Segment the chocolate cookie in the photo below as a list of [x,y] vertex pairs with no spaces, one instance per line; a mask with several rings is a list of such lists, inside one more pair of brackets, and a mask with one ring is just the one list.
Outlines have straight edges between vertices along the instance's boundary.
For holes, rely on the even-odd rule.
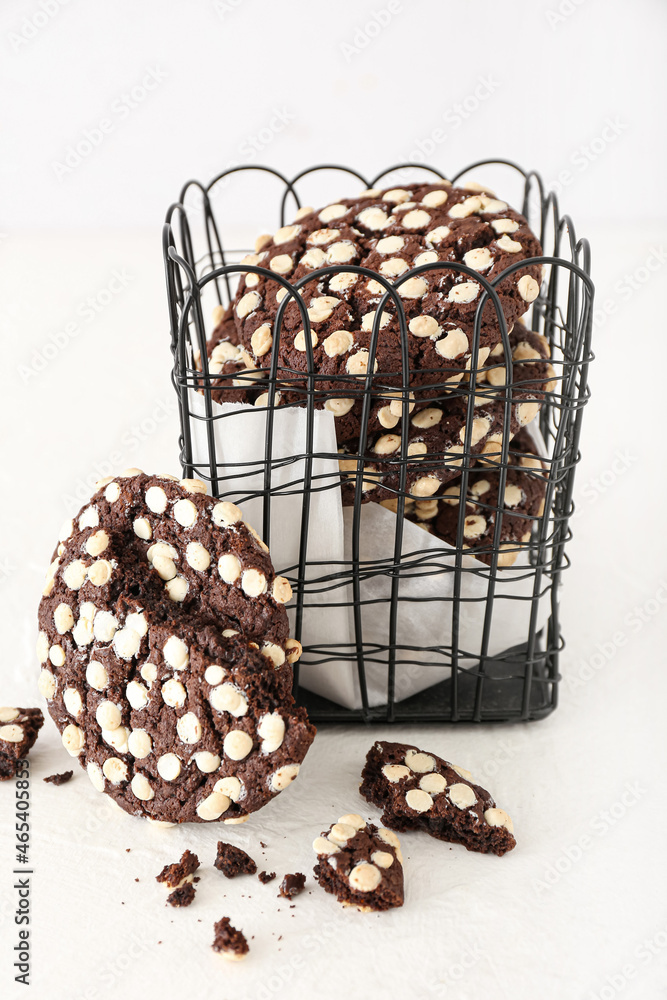
[[193,852],[186,850],[181,857],[180,861],[164,867],[156,877],[156,881],[164,884],[170,889],[177,889],[192,881],[194,874],[200,866],[200,862],[197,856]]
[[343,906],[355,907],[362,912],[382,911],[402,905],[404,900],[402,858],[399,841],[393,832],[368,824],[358,814],[346,814],[312,843],[319,859],[314,871],[317,882],[328,892],[334,894]]
[[247,941],[242,932],[232,926],[228,917],[224,917],[214,925],[214,940],[212,946],[213,950],[228,960],[235,961],[244,959],[250,951]]
[[[458,393],[424,401],[416,389],[413,401],[408,402],[409,416],[406,491],[414,500],[434,496],[444,484],[459,476],[464,454],[468,409],[468,396]],[[404,400],[390,399],[376,402],[372,408],[362,478],[362,500],[381,501],[394,498],[400,486],[401,448],[401,428],[399,424]],[[513,358],[512,389],[513,401],[509,430],[510,438],[535,417],[553,380],[553,369],[549,362],[549,347],[544,337],[517,324],[509,338]],[[504,428],[504,380],[506,376],[503,350],[496,352],[482,371],[476,391],[474,416],[470,439],[470,453],[474,461],[481,459],[486,463],[500,460]],[[354,503],[359,443],[358,439],[343,442],[339,449],[344,504]],[[386,423],[395,429],[383,430]]]
[[289,637],[285,603],[292,596],[288,580],[275,575],[266,547],[233,504],[206,496],[203,482],[131,471],[99,483],[97,493],[63,529],[40,604],[38,653],[42,668],[39,685],[69,753],[78,758],[96,788],[111,795],[126,811],[163,822],[241,821],[292,782],[315,734],[303,710],[293,705],[291,662],[299,656],[300,645]]
[[41,710],[33,708],[0,707],[0,780],[8,780],[16,775],[19,761],[25,758],[34,744],[44,721]]
[[440,840],[461,844],[468,850],[501,856],[516,847],[512,821],[505,811],[497,808],[489,792],[473,782],[470,772],[410,745],[379,741],[370,748],[362,774],[361,795],[383,811],[382,821],[397,831],[421,830]]
[[[408,356],[412,385],[460,381],[470,364],[472,331],[482,285],[472,276],[446,268],[447,262],[460,261],[492,282],[510,265],[541,254],[541,246],[522,216],[488,192],[453,187],[447,181],[382,190],[372,190],[317,211],[303,208],[294,223],[258,240],[255,253],[245,258],[243,263],[263,267],[292,284],[325,266],[337,266],[337,273],[305,284],[300,291],[311,325],[316,388],[324,390],[340,389],[340,379],[354,380],[366,376],[373,321],[385,288],[377,280],[345,270],[345,265],[360,265],[375,272],[392,285],[395,281],[409,329]],[[234,304],[235,339],[224,322],[215,330],[208,350],[211,356],[220,343],[238,341],[259,368],[268,369],[272,360],[275,314],[288,289],[262,275],[247,273],[240,281]],[[295,301],[288,301],[280,334],[279,366],[287,402],[307,386],[302,376],[308,369],[302,314]],[[400,332],[394,302],[388,302],[381,316],[375,369],[385,385],[400,385],[403,365]],[[540,266],[527,264],[499,283],[497,291],[509,326],[539,294]],[[482,315],[479,365],[500,340],[498,317],[489,302]],[[414,267],[437,263],[444,266],[400,280]]]
[[[496,520],[499,509],[503,509],[497,566],[501,568],[513,565],[522,549],[530,541],[533,521],[543,515],[546,489],[545,465],[537,456],[537,448],[527,429],[523,428],[512,440],[508,457],[508,468],[502,504],[499,505],[499,473],[491,468],[469,473],[465,519],[463,530],[463,549],[487,564],[491,564]],[[456,546],[461,492],[461,481],[456,481],[440,495],[425,501],[406,501],[405,516],[452,546]]]

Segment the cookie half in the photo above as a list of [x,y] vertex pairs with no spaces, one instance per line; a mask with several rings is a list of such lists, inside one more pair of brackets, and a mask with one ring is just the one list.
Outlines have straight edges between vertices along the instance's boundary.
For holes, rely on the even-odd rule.
[[411,745],[380,741],[371,746],[362,774],[361,795],[383,811],[382,820],[389,828],[400,831],[421,830],[440,840],[461,844],[470,851],[503,855],[516,846],[511,818],[502,809],[498,809],[490,793],[473,782],[471,772]]
[[398,839],[391,830],[379,829],[356,814],[346,814],[312,843],[318,859],[314,872],[317,881],[325,891],[334,894],[342,906],[355,907],[362,912],[382,911],[403,905],[404,896],[402,856]]

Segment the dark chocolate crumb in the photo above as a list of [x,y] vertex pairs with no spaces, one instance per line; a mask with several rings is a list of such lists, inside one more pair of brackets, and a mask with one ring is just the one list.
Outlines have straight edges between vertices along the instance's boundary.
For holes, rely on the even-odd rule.
[[276,873],[274,872],[269,873],[265,871],[259,872],[258,878],[262,884],[267,884],[276,878]]
[[306,876],[300,872],[293,874],[286,874],[283,879],[279,891],[279,897],[291,898],[301,893],[304,889],[306,880]]
[[61,773],[57,773],[44,778],[44,782],[51,783],[57,786],[61,785],[69,781],[73,775],[73,771],[71,770]]
[[189,906],[193,901],[195,897],[195,889],[192,883],[188,882],[173,891],[167,898],[167,904],[176,907],[182,907]]

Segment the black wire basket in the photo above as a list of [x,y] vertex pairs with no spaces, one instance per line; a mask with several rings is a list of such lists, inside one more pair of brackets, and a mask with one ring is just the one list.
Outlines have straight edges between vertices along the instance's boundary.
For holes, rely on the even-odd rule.
[[[321,556],[322,521],[315,507],[340,495],[341,483],[336,445],[322,451],[317,429],[326,393],[319,388],[310,339],[309,317],[297,290],[313,276],[291,284],[268,269],[239,263],[248,249],[231,249],[222,241],[223,224],[237,207],[232,184],[252,180],[252,192],[277,190],[274,219],[281,227],[302,205],[302,186],[317,187],[310,203],[325,205],[340,193],[339,182],[371,188],[388,177],[412,178],[419,171],[445,179],[438,169],[399,163],[369,180],[353,169],[328,164],[302,171],[290,180],[269,167],[245,166],[223,171],[206,186],[190,181],[168,211],[163,236],[175,388],[178,396],[181,426],[180,453],[184,476],[204,479],[213,494],[253,508],[251,521],[271,548],[276,570],[289,578],[295,596],[290,610],[293,635],[304,644],[300,664],[295,664],[295,693],[314,721],[497,722],[545,718],[557,705],[562,636],[559,609],[560,577],[569,564],[566,553],[583,409],[587,401],[593,299],[588,242],[577,238],[571,218],[560,215],[556,195],[546,192],[540,176],[503,159],[476,162],[448,179],[455,183],[474,170],[501,171],[520,187],[516,201],[548,255],[519,261],[491,284],[478,272],[448,260],[445,268],[472,275],[482,286],[472,345],[472,357],[477,358],[482,312],[488,302],[498,317],[505,358],[511,359],[509,335],[495,286],[520,266],[543,264],[541,290],[524,322],[548,341],[554,376],[534,423],[539,427],[546,479],[544,511],[534,522],[519,566],[504,568],[500,559],[503,504],[496,506],[493,542],[484,563],[466,556],[463,533],[466,504],[461,503],[455,545],[406,543],[407,463],[406,434],[395,462],[398,478],[391,529],[375,537],[372,559],[364,553],[364,519],[376,504],[362,504],[367,419],[372,397],[387,387],[373,365],[383,308],[387,301],[395,305],[403,344],[407,345],[407,324],[396,285],[441,264],[425,264],[402,275],[393,284],[368,269],[347,264],[326,266],[315,273],[316,278],[352,270],[382,283],[384,290],[372,332],[368,373],[362,379],[342,376],[340,394],[364,400],[359,455],[347,456],[347,478],[354,500],[346,515],[346,543],[335,558]],[[258,440],[253,414],[218,405],[215,374],[210,371],[206,344],[221,310],[232,301],[240,274],[254,272],[280,284],[287,290],[273,326],[273,345],[278,345],[287,303],[296,300],[303,318],[308,374],[278,368],[277,348],[264,378],[260,454],[238,452],[232,463],[224,446],[246,436]],[[301,439],[287,453],[281,445],[277,391],[291,381],[301,394],[296,403]],[[476,367],[454,390],[467,401],[466,429],[472,427],[476,394],[485,390]],[[495,465],[499,497],[504,496],[511,434],[504,430]],[[466,496],[474,463],[467,429],[459,463],[461,496]],[[353,700],[323,695],[311,678],[322,678],[335,688],[338,678],[353,682]],[[294,557],[281,565],[273,552],[286,528],[284,510],[289,508]],[[507,429],[517,384],[510,359],[501,393]],[[508,635],[507,621],[518,615],[522,631],[509,648],[498,649],[493,627]],[[404,347],[402,381],[402,429],[407,418],[411,376]],[[323,614],[344,625],[320,632]],[[415,621],[433,625],[425,632],[415,631]],[[447,455],[428,456],[430,469]]]

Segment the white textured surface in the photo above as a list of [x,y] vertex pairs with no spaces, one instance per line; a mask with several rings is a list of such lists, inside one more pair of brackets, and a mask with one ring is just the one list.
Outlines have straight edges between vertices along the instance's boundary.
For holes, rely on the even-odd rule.
[[[585,416],[572,568],[564,575],[563,618],[566,640],[561,708],[545,722],[511,728],[327,728],[319,734],[295,785],[245,826],[158,830],[124,815],[93,789],[83,771],[61,789],[43,784],[41,777],[71,765],[48,718],[32,758],[33,923],[34,997],[62,1000],[173,996],[297,997],[497,997],[549,999],[606,997],[604,984],[630,962],[637,971],[619,993],[630,1000],[653,1000],[667,984],[664,891],[665,862],[659,845],[665,828],[664,654],[667,587],[662,529],[652,525],[665,489],[659,377],[635,402],[616,403],[647,356],[656,374],[666,369],[665,342],[654,323],[661,303],[660,271],[630,296],[613,285],[638,269],[664,233],[617,227],[591,230],[600,304],[613,300],[618,311],[598,323],[592,402]],[[3,702],[38,703],[34,654],[35,614],[42,577],[59,524],[79,503],[70,496],[95,464],[174,469],[176,422],[168,379],[169,359],[157,236],[131,235],[14,239],[0,251],[8,295],[3,310],[7,364],[0,403],[7,445],[0,517],[3,524],[0,651]],[[281,873],[312,868],[311,840],[342,812],[363,810],[357,791],[359,770],[371,739],[396,736],[419,744],[471,769],[515,820],[519,847],[503,859],[476,856],[414,835],[405,837],[407,900],[403,911],[376,917],[343,911],[312,883],[293,909],[276,899],[277,884],[262,886],[253,878],[227,882],[210,867],[219,835],[249,849],[261,865]],[[76,313],[76,303],[104,285],[113,268],[126,268],[133,281],[37,375],[24,383],[16,367]],[[0,991],[3,998],[25,995],[8,977],[14,928],[11,885],[13,784],[0,786]],[[205,868],[195,904],[187,910],[171,912],[153,876],[189,846],[199,853]],[[224,965],[209,949],[212,923],[225,913],[254,939],[247,963]],[[47,256],[55,260],[34,283],[27,269]],[[635,362],[627,352],[628,344],[651,345]],[[159,403],[165,418],[141,428]],[[641,943],[656,939],[654,957]]]

